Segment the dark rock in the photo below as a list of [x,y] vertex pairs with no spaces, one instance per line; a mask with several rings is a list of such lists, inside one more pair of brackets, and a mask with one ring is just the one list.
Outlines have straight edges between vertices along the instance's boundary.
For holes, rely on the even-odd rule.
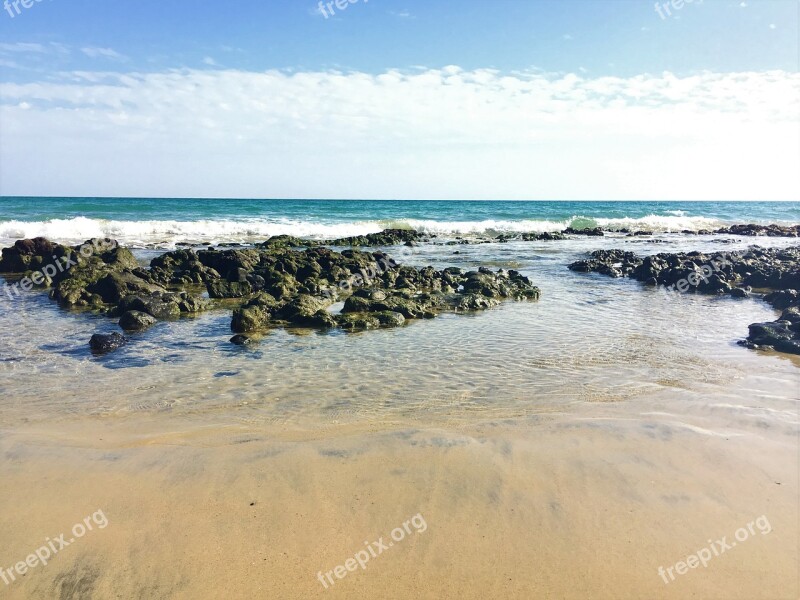
[[355,313],[351,313],[347,314],[341,314],[336,317],[336,321],[339,327],[345,330],[352,331],[375,329],[379,328],[381,324],[380,320],[375,316],[367,314]]
[[126,331],[142,331],[154,325],[157,321],[154,317],[146,313],[133,310],[124,313],[120,319],[119,326]]
[[317,314],[332,303],[306,294],[302,294],[295,297],[281,306],[276,312],[277,318],[293,323],[301,325],[307,324],[311,319],[318,320]]
[[115,314],[123,314],[129,311],[136,311],[145,313],[157,319],[163,320],[170,319],[175,319],[181,316],[181,306],[180,308],[181,297],[176,294],[161,292],[157,292],[150,294],[136,294],[128,295],[121,299],[115,311]]
[[234,282],[221,279],[214,279],[207,282],[207,290],[211,298],[242,298],[251,295],[254,291],[253,287],[248,281],[240,282]]
[[784,226],[773,224],[768,225],[744,224],[718,229],[712,233],[721,234],[747,236],[789,237],[800,237],[800,225],[790,226]]
[[336,246],[389,246],[420,242],[425,240],[425,236],[417,231],[409,229],[388,229],[378,233],[338,239],[326,242],[325,245]]
[[[737,299],[750,297],[753,288],[772,289],[763,298],[777,309],[785,311],[780,320],[772,323],[757,323],[750,326],[750,335],[742,345],[751,348],[773,348],[779,351],[795,353],[800,339],[800,295],[797,290],[800,286],[800,247],[781,249],[767,249],[752,247],[743,252],[704,254],[698,252],[675,254],[660,254],[642,259],[618,250],[593,252],[590,259],[575,262],[568,268],[580,272],[595,272],[611,276],[626,276],[651,285],[663,285],[672,290],[710,294],[729,294]],[[774,233],[774,228],[766,228]],[[757,228],[753,231],[764,231]]]
[[150,294],[165,291],[162,287],[148,282],[130,272],[124,272],[111,271],[93,283],[85,287],[88,291],[99,296],[104,303],[113,304],[119,303],[123,297],[133,294]]
[[304,240],[288,235],[281,235],[277,236],[273,236],[259,246],[262,248],[269,249],[289,248],[308,247],[315,245],[315,242]]
[[230,343],[240,346],[252,345],[255,343],[254,339],[248,336],[240,334],[237,334],[230,339]]
[[261,293],[233,312],[231,328],[234,332],[241,333],[263,329],[269,324],[272,319],[274,311],[280,306],[279,302],[272,296],[267,293]]
[[114,332],[114,333],[108,335],[104,334],[96,334],[92,336],[89,343],[91,350],[94,354],[106,354],[116,350],[127,344],[128,339],[119,333]]
[[595,237],[603,237],[605,234],[601,227],[591,228],[578,229],[570,227],[562,231],[563,234],[574,235],[579,235]]

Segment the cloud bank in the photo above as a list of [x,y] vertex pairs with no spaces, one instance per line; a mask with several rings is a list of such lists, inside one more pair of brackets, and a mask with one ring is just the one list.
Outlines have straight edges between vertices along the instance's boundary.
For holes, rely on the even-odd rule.
[[33,83],[0,85],[0,190],[2,194],[317,198],[594,199],[799,199],[800,74],[783,72],[704,73],[682,78],[669,73],[623,78],[537,72],[504,73],[489,69],[468,71],[452,66],[440,69],[390,70],[377,75],[358,72],[248,72],[215,68],[154,73],[70,72]]

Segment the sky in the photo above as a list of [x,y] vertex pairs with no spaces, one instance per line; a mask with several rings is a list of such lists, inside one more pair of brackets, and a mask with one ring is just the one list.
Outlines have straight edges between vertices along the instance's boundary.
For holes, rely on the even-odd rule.
[[646,0],[364,0],[315,3],[311,0],[213,2],[136,0],[8,0],[0,12],[0,195],[410,199],[800,200],[800,77],[798,61],[799,2],[795,0],[673,0],[657,3]]

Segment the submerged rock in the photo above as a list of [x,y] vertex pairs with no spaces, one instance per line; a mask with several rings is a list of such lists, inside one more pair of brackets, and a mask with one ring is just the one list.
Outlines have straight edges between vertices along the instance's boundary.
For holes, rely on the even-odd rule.
[[127,344],[128,339],[119,333],[115,332],[111,334],[96,334],[91,337],[89,344],[92,352],[98,355],[110,353],[122,347]]
[[256,343],[254,339],[248,336],[240,334],[238,334],[229,339],[230,343],[235,345],[242,346],[253,345]]

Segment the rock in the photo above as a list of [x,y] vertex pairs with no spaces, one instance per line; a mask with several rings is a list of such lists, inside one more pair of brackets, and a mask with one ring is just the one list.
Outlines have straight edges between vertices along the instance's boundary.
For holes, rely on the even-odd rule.
[[301,294],[286,303],[276,311],[276,315],[281,319],[298,324],[304,324],[307,319],[312,317],[332,303],[306,294]]
[[[577,261],[568,267],[575,272],[596,272],[614,277],[625,276],[653,285],[663,285],[672,291],[711,294],[728,294],[736,298],[748,298],[755,287],[774,290],[763,297],[777,309],[785,311],[780,320],[772,323],[757,323],[750,326],[750,335],[743,344],[749,348],[770,347],[782,352],[795,353],[800,339],[800,309],[794,310],[800,303],[800,247],[777,249],[765,249],[756,246],[742,252],[703,254],[698,252],[674,254],[660,254],[643,258],[618,250],[593,252],[589,260]],[[773,227],[747,226],[754,234],[768,235],[787,234],[785,230]]]
[[150,294],[138,294],[128,295],[121,299],[117,308],[114,313],[121,315],[129,311],[136,311],[145,313],[157,319],[162,320],[175,319],[181,316],[181,303],[183,300],[180,295],[164,292],[157,292]]
[[278,301],[268,293],[262,292],[238,309],[234,310],[231,327],[232,331],[239,333],[243,333],[257,331],[266,327],[272,319],[273,313],[280,305]]
[[[429,319],[442,313],[486,309],[504,300],[537,300],[540,292],[527,278],[515,271],[482,269],[466,273],[455,267],[438,270],[433,267],[415,268],[400,265],[384,252],[359,250],[354,246],[416,244],[427,239],[417,231],[397,230],[333,241],[355,247],[340,252],[288,236],[276,236],[257,248],[193,250],[189,247],[162,254],[151,261],[149,269],[139,267],[130,251],[109,240],[91,240],[82,247],[57,246],[44,239],[22,240],[2,256],[3,264],[26,269],[37,265],[50,253],[63,253],[71,268],[53,277],[51,296],[65,306],[104,309],[107,316],[116,317],[125,330],[139,331],[158,320],[171,319],[205,310],[210,302],[179,286],[205,286],[211,298],[244,298],[243,304],[232,312],[231,329],[240,335],[274,326],[291,326],[356,330],[400,326],[410,319]],[[326,309],[336,300],[343,300],[346,306],[340,315],[331,315]],[[557,239],[559,234],[533,234],[527,239]]]
[[251,345],[255,344],[254,339],[245,335],[239,334],[234,336],[230,339],[230,343],[235,345],[242,346]]
[[322,329],[329,329],[337,327],[338,324],[334,316],[325,310],[321,310],[309,317],[304,317],[299,320],[298,324],[308,327],[312,327]]
[[256,331],[265,328],[271,320],[271,313],[266,307],[246,305],[234,311],[231,326],[232,331],[242,333]]
[[114,332],[114,333],[108,335],[104,334],[96,334],[91,337],[89,344],[92,352],[97,355],[110,353],[118,349],[127,344],[128,339],[119,333]]
[[[353,313],[368,312],[371,310],[372,300],[358,296],[354,294],[346,300],[342,309],[341,313]],[[385,294],[383,299],[385,300]]]
[[133,294],[149,294],[166,291],[161,286],[149,283],[141,278],[130,272],[121,272],[111,271],[94,283],[88,285],[86,289],[92,293],[98,295],[105,303],[114,304],[119,303],[123,297]]
[[773,345],[774,342],[780,340],[790,340],[794,337],[794,333],[790,330],[788,322],[769,322],[767,323],[757,323],[749,326],[750,335],[749,338],[753,343],[760,345]]
[[718,234],[750,236],[787,237],[800,237],[800,225],[790,226],[783,226],[774,224],[768,225],[742,224],[716,230],[712,233]]
[[178,300],[177,302],[181,313],[186,313],[190,314],[202,312],[209,308],[209,302],[202,298],[196,296],[192,296],[185,292],[180,292],[178,295]]
[[563,234],[576,235],[580,235],[596,237],[603,237],[605,234],[600,227],[592,228],[577,229],[570,227],[562,231]]
[[751,324],[749,328],[750,334],[747,340],[748,347],[755,348],[773,348],[780,352],[795,354],[800,354],[800,334],[794,322],[780,320],[775,322]]
[[794,354],[800,355],[800,339],[795,339],[789,340],[778,340],[774,345],[775,350],[785,353]]
[[401,326],[406,323],[405,317],[401,314],[396,312],[382,311],[383,312],[378,312],[373,315],[380,323],[384,327],[396,327]]
[[237,281],[235,282],[218,279],[214,279],[207,282],[207,290],[211,298],[242,298],[251,295],[254,291],[253,286],[247,281],[241,282]]
[[124,313],[120,319],[119,326],[126,331],[142,331],[154,325],[157,321],[154,317],[146,313],[133,310]]
[[342,314],[337,316],[336,319],[338,326],[345,330],[352,331],[375,329],[379,328],[381,324],[380,320],[376,317],[372,315],[359,313],[352,313],[348,314]]
[[316,243],[312,241],[304,240],[288,235],[281,235],[277,236],[273,236],[259,246],[265,249],[290,248],[302,247],[304,246],[309,247],[315,245]]
[[774,292],[768,294],[763,298],[770,304],[777,309],[782,310],[794,306],[800,306],[800,292],[793,289],[787,289]]
[[326,245],[335,246],[391,246],[424,241],[425,236],[417,231],[409,229],[388,229],[379,233],[345,238],[325,242]]
[[[20,240],[16,241],[13,247],[3,249],[0,261],[0,272],[7,273],[25,273],[29,271],[39,270],[47,264],[53,264],[59,257],[70,256],[74,253],[70,248],[53,243],[44,238],[37,238]],[[54,254],[57,258],[53,259]]]

